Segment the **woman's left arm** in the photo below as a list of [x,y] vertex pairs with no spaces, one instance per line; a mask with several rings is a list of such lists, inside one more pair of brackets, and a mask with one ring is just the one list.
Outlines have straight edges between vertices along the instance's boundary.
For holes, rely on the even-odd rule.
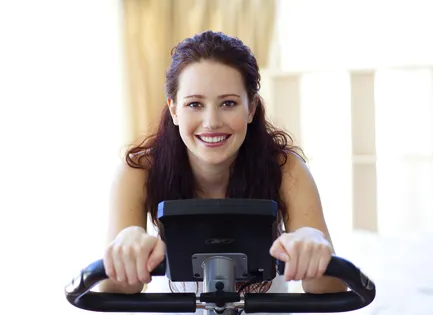
[[287,162],[283,169],[283,176],[281,188],[281,195],[287,207],[287,219],[285,223],[287,233],[285,233],[276,240],[270,250],[271,255],[286,262],[285,280],[302,280],[302,286],[305,292],[312,293],[321,293],[342,292],[347,290],[347,286],[338,279],[323,275],[334,251],[331,238],[324,217],[319,193],[315,182],[305,162],[295,154],[289,154]]

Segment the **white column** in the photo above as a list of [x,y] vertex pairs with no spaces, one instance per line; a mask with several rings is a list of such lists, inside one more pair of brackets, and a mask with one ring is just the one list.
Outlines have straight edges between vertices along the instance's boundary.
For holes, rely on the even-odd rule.
[[362,71],[358,72],[351,72],[351,98],[352,120],[352,163],[353,197],[353,228],[377,232],[378,228],[377,215],[377,188],[375,130],[375,110],[374,87],[375,74],[374,71]]
[[300,75],[296,74],[288,74],[286,75],[278,75],[274,76],[272,82],[273,108],[272,121],[279,127],[284,129],[292,135],[296,144],[300,144],[301,140],[300,93]]

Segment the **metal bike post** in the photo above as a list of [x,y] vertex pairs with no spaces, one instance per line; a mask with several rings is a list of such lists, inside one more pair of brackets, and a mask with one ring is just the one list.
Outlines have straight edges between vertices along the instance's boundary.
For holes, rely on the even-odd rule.
[[[203,292],[212,292],[217,291],[218,286],[221,286],[221,282],[223,285],[223,290],[227,292],[236,292],[236,266],[235,261],[227,257],[221,256],[212,256],[203,262],[203,269],[204,273],[203,284]],[[232,309],[225,309],[222,313],[218,313],[213,310],[205,310],[204,315],[232,315],[236,314],[236,311]]]

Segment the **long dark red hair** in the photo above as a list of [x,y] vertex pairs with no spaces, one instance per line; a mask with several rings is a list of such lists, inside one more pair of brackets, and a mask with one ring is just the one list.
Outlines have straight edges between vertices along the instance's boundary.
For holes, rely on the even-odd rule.
[[[256,59],[250,49],[240,40],[218,32],[207,31],[180,42],[172,51],[172,60],[166,74],[165,92],[167,98],[176,99],[178,87],[178,78],[182,70],[189,64],[203,60],[213,60],[235,68],[241,73],[250,103],[254,97],[259,97],[253,121],[248,125],[245,141],[240,148],[236,159],[232,166],[226,194],[227,198],[251,198],[275,200],[279,204],[280,219],[287,219],[287,207],[280,196],[280,187],[282,180],[282,173],[281,166],[287,162],[288,154],[292,151],[302,155],[301,150],[293,145],[292,137],[284,131],[276,128],[266,119],[263,101],[258,95],[260,87],[260,76],[259,69]],[[145,204],[145,211],[150,214],[154,224],[158,225],[157,214],[158,203],[164,200],[195,198],[195,182],[185,146],[180,136],[178,128],[172,121],[168,107],[165,104],[157,132],[149,136],[139,145],[134,146],[127,151],[126,160],[131,167],[138,168],[147,168],[148,175],[146,184],[147,194]]]

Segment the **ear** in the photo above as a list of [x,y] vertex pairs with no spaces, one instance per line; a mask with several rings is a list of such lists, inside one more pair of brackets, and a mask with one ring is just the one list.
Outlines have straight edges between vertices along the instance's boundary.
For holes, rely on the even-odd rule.
[[258,105],[260,101],[260,97],[256,94],[255,94],[252,101],[249,109],[248,122],[249,123],[251,123],[253,120],[257,106]]
[[167,105],[169,108],[170,113],[174,124],[175,125],[177,126],[178,124],[178,120],[176,112],[176,106],[175,102],[171,99],[167,99]]

